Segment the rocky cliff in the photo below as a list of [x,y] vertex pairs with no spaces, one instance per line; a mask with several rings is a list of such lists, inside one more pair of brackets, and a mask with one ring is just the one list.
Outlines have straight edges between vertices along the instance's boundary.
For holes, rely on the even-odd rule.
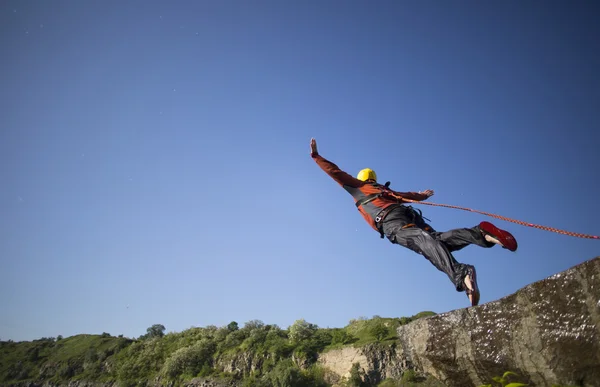
[[385,349],[363,348],[347,348],[322,354],[319,361],[340,376],[348,376],[353,363],[358,363],[366,379],[373,384],[385,378],[398,377],[409,369],[432,375],[449,387],[464,387],[478,386],[509,370],[521,374],[521,381],[532,386],[549,386],[558,385],[600,387],[600,256],[528,286],[505,298],[475,307],[457,310],[418,320],[398,329],[399,345]]

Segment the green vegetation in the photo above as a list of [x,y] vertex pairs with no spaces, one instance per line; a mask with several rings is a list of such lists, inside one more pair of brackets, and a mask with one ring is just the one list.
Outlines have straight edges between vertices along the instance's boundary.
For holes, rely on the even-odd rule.
[[[146,334],[134,339],[113,336],[105,332],[100,335],[79,335],[70,337],[44,338],[30,342],[0,342],[0,385],[21,382],[47,382],[55,384],[78,380],[105,382],[118,382],[120,386],[132,386],[149,381],[159,380],[165,384],[180,385],[197,377],[202,377],[225,381],[235,379],[245,387],[288,386],[329,386],[327,370],[320,367],[316,361],[319,353],[344,346],[363,346],[368,344],[389,345],[397,344],[396,328],[411,321],[435,314],[431,312],[423,312],[411,317],[393,318],[372,317],[353,320],[344,328],[321,328],[302,319],[298,320],[287,329],[282,329],[276,325],[267,325],[258,320],[248,321],[241,329],[236,321],[222,327],[210,326],[202,328],[191,328],[182,332],[165,334],[165,327],[158,323],[148,328]],[[352,376],[345,384],[359,387],[365,377],[358,374],[358,369],[353,369]]]
[[341,347],[342,345],[352,344],[357,347],[363,346],[373,342],[377,342],[387,344],[393,344],[397,342],[397,337],[396,333],[399,326],[407,324],[418,319],[435,315],[435,312],[425,311],[417,314],[411,317],[391,318],[383,318],[379,316],[374,316],[371,320],[365,317],[361,317],[350,321],[349,325],[344,328],[342,334],[348,335],[345,341],[332,343],[328,349]]
[[99,335],[79,335],[58,340],[51,338],[44,338],[30,342],[0,342],[0,381],[7,382],[38,380],[45,380],[51,382],[57,382],[67,380],[85,380],[89,379],[101,381],[106,380],[102,374],[105,369],[113,364],[114,355],[129,345],[133,341],[123,338],[116,338]]
[[507,387],[524,387],[528,385],[523,383],[518,382],[514,382],[510,380],[512,377],[519,376],[515,373],[510,371],[506,371],[501,378],[498,376],[493,378],[493,385],[492,383],[480,386],[481,387],[492,387],[496,386]]
[[[506,371],[501,377],[499,376],[493,377],[491,383],[478,386],[481,387],[525,387],[530,385],[523,383],[516,380],[520,376],[511,371]],[[573,386],[562,386],[554,384],[553,383],[552,387],[575,387]]]
[[413,370],[406,370],[400,379],[387,379],[380,383],[377,387],[444,387],[444,384],[434,378],[430,376],[426,377],[417,373]]

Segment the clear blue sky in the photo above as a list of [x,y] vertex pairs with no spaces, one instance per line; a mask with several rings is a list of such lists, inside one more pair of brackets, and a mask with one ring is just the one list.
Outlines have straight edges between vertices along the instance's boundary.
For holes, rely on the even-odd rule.
[[[599,235],[600,26],[597,22],[598,6],[595,2],[477,1],[258,1],[107,1],[3,1],[0,5],[0,277],[0,338],[18,340],[99,332],[136,337],[158,322],[170,331],[256,319],[285,328],[301,317],[322,327],[342,327],[358,316],[401,317],[428,310],[440,313],[468,306],[468,298],[421,256],[382,239],[361,219],[350,196],[318,168],[309,155],[309,138],[316,137],[321,154],[352,174],[368,166],[399,191],[436,190],[431,202],[463,206],[574,232]],[[457,260],[477,266],[483,304],[507,296],[523,286],[600,255],[600,241],[565,236],[462,211],[419,206],[438,230],[473,226],[486,219],[513,232],[519,243],[518,252],[472,246],[455,254]]]

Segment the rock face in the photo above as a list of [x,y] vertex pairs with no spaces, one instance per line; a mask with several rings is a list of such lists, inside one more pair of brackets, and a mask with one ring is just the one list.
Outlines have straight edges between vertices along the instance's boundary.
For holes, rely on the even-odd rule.
[[399,345],[394,347],[345,348],[320,355],[319,362],[341,377],[347,377],[353,364],[358,363],[366,381],[371,386],[386,378],[398,378],[408,369],[431,375],[449,387],[473,387],[492,382],[492,378],[510,370],[521,376],[519,381],[532,386],[571,386],[600,387],[600,256],[542,281],[531,284],[511,295],[497,301],[417,320],[398,329]]
[[261,356],[256,356],[250,353],[240,353],[230,356],[223,357],[217,360],[216,367],[220,371],[236,374],[247,375],[260,368],[265,359]]
[[552,386],[553,384],[596,387],[600,386],[600,256],[570,269],[528,286],[505,298],[476,307],[458,310],[419,320],[398,329],[401,346],[397,355],[406,358],[417,370],[429,373],[449,386],[463,387],[478,386],[509,369],[523,376],[521,380],[531,386]]
[[388,378],[400,379],[405,371],[413,368],[408,359],[403,355],[401,351],[397,351],[395,346],[389,346],[372,344],[359,348],[348,347],[337,350],[333,350],[320,355],[319,360],[320,364],[339,376],[339,378],[330,380],[335,385],[340,381],[350,376],[350,371],[353,364],[357,363],[359,366],[359,371],[366,384],[374,386]]
[[367,358],[361,348],[346,347],[339,350],[335,350],[324,353],[319,356],[319,363],[340,376],[345,377],[349,377],[351,367],[354,363],[358,363],[362,369],[372,369]]

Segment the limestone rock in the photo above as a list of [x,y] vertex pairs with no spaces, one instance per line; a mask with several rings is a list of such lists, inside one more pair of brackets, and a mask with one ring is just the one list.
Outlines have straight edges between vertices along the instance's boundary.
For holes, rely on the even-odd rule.
[[528,286],[505,298],[475,307],[452,311],[416,321],[397,329],[403,354],[418,371],[429,373],[449,386],[463,387],[478,386],[509,370],[522,375],[521,381],[532,386],[546,386],[559,385],[600,387],[600,256]]
[[266,357],[254,355],[250,352],[242,352],[231,355],[224,356],[216,361],[216,368],[222,371],[234,374],[240,374],[246,376],[260,368]]
[[319,364],[343,378],[348,378],[353,364],[357,363],[364,380],[369,385],[376,385],[385,379],[389,378],[400,379],[402,375],[405,371],[413,368],[407,358],[393,346],[374,344],[370,344],[361,348],[347,347],[341,349],[329,351],[319,356]]

